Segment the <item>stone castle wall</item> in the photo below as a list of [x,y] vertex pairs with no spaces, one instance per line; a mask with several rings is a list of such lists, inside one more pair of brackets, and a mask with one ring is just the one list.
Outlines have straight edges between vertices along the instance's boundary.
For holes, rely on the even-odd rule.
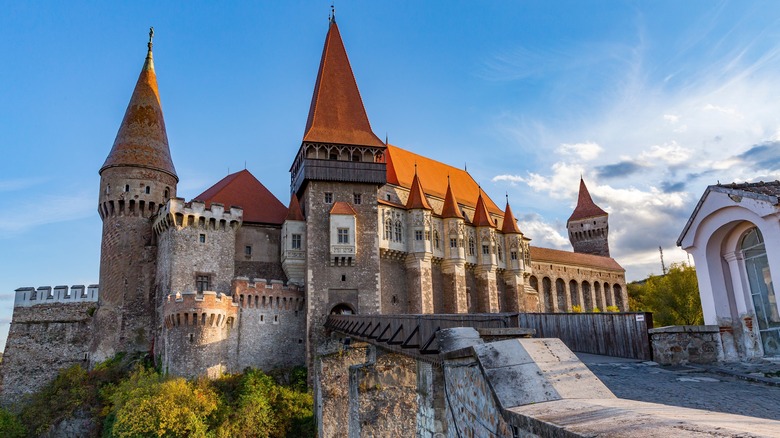
[[[280,258],[281,226],[263,225],[244,222],[242,226],[236,233],[235,250],[235,276],[255,278],[277,279],[287,283],[287,278],[282,267]],[[247,254],[247,247],[250,247],[249,254]]]
[[594,308],[604,311],[607,306],[616,306],[622,311],[628,311],[628,298],[624,272],[597,269],[592,267],[583,267],[553,263],[546,261],[532,260],[532,274],[529,278],[529,285],[539,293],[542,311],[547,312],[571,312],[574,305],[580,306],[583,311],[590,311]]
[[97,305],[95,301],[81,301],[70,303],[57,302],[15,307],[0,369],[0,403],[8,407],[19,401],[26,395],[34,392],[53,379],[60,370],[76,364],[88,367],[90,342],[93,338],[92,323],[92,315]]
[[294,286],[286,287],[279,280],[266,283],[263,279],[250,282],[247,278],[239,278],[233,281],[233,293],[239,305],[238,312],[237,364],[235,368],[239,371],[247,367],[253,367],[268,370],[304,365],[306,356],[306,317],[305,292]]

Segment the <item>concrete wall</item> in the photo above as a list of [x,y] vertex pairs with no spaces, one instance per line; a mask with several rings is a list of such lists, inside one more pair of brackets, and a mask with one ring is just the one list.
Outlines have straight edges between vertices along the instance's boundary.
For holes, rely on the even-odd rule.
[[90,341],[93,337],[91,313],[96,309],[96,302],[65,303],[35,305],[30,307],[15,307],[0,369],[0,403],[7,406],[19,401],[22,396],[36,391],[55,377],[59,370],[75,364],[88,366]]

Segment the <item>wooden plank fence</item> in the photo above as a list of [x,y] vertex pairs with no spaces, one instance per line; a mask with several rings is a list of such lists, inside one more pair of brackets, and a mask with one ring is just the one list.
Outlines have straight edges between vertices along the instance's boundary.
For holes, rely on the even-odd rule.
[[543,338],[560,338],[572,351],[618,357],[631,358],[643,360],[652,360],[652,351],[648,329],[653,328],[652,313],[519,313],[518,318],[518,327],[536,329],[536,337]]

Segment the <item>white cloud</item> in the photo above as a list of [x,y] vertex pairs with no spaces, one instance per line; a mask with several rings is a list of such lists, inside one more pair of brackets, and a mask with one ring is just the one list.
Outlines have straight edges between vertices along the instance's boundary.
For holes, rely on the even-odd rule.
[[534,214],[522,216],[518,221],[520,229],[526,237],[530,237],[532,240],[531,244],[535,246],[567,250],[571,250],[570,241],[558,231],[559,225],[547,223],[541,216]]
[[642,152],[639,156],[639,160],[653,160],[657,159],[672,165],[676,165],[687,161],[691,156],[693,151],[682,147],[674,140],[664,145],[654,145],[649,150]]
[[728,115],[733,116],[738,119],[742,119],[745,117],[733,108],[728,108],[710,104],[706,104],[703,108],[704,111],[714,111],[722,113]]
[[597,158],[604,149],[598,144],[594,142],[587,142],[583,143],[576,143],[572,144],[564,143],[558,147],[557,152],[566,155],[574,155],[585,161],[589,161]]
[[663,117],[663,119],[671,123],[672,124],[676,124],[679,120],[679,116],[671,114],[664,114]]

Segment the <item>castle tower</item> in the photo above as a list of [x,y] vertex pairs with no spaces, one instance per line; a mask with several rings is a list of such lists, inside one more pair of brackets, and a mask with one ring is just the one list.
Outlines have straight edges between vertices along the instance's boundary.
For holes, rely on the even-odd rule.
[[577,205],[567,222],[567,227],[570,241],[575,252],[592,254],[596,255],[609,257],[608,232],[608,214],[594,203],[585,184],[581,177]]
[[377,194],[377,189],[386,183],[385,144],[373,133],[335,20],[331,17],[302,143],[291,167],[291,189],[300,201],[306,221],[305,243],[306,265],[305,287],[307,296],[307,348],[309,360],[324,335],[323,325],[327,315],[333,312],[379,313],[381,309],[379,273],[380,269]]
[[517,312],[536,311],[538,307],[538,294],[531,288],[526,288],[525,277],[530,273],[531,265],[526,263],[528,251],[528,239],[524,237],[518,226],[507,198],[501,230],[506,251],[505,269],[503,275],[506,286],[506,310],[510,312]]
[[465,219],[454,195],[448,178],[448,183],[441,214],[444,224],[444,240],[445,257],[442,263],[442,270],[444,281],[444,304],[446,313],[468,313],[469,309],[465,268],[465,250],[464,246],[465,234]]
[[497,254],[499,250],[497,243],[496,225],[487,210],[481,189],[474,212],[473,224],[477,233],[477,244],[478,264],[475,270],[477,281],[477,312],[492,313],[500,311],[496,278],[497,268]]
[[407,270],[407,292],[410,296],[410,305],[409,312],[415,314],[427,314],[434,313],[434,303],[432,277],[432,250],[430,237],[432,232],[431,214],[432,210],[422,187],[419,177],[416,170],[405,207],[409,213],[408,231],[407,235],[409,251],[406,257],[405,263]]
[[305,276],[306,264],[304,244],[306,240],[306,223],[300,205],[298,198],[295,193],[292,193],[287,215],[283,224],[282,229],[281,260],[283,269],[289,283],[297,285],[303,285]]
[[178,180],[170,154],[152,56],[151,30],[147,55],[110,153],[99,172],[101,177],[98,210],[103,223],[99,280],[101,290],[94,322],[94,336],[90,350],[92,363],[104,360],[119,352],[149,351],[153,344],[154,331],[157,325],[155,312],[153,287],[157,252],[150,219],[169,198],[175,197]]

